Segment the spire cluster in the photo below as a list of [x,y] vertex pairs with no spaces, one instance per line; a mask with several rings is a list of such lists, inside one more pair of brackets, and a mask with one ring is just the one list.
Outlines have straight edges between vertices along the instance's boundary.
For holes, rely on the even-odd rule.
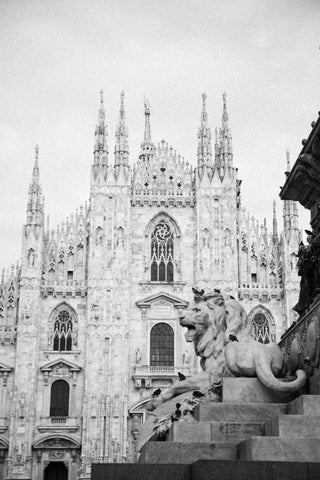
[[198,162],[198,174],[200,179],[204,177],[205,171],[211,182],[211,180],[216,171],[222,182],[227,172],[233,167],[232,138],[229,126],[229,122],[226,99],[226,93],[223,94],[223,104],[222,123],[220,129],[215,128],[215,139],[214,158],[212,158],[211,136],[211,132],[208,126],[208,117],[206,105],[207,94],[203,92],[202,99],[202,108],[200,126],[198,133],[198,148],[197,152]]

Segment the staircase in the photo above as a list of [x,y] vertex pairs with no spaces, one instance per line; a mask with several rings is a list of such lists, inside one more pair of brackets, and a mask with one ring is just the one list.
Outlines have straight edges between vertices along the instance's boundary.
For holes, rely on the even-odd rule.
[[223,379],[223,403],[203,402],[198,405],[194,412],[195,421],[189,422],[178,421],[173,423],[169,433],[169,440],[165,442],[148,442],[142,451],[139,462],[144,463],[193,463],[199,460],[241,460],[279,462],[320,462],[320,396],[303,394],[294,399],[268,392],[258,379],[238,378]]
[[203,401],[195,408],[193,421],[180,421],[174,422],[169,432],[169,441],[148,441],[142,450],[138,464],[124,465],[93,465],[93,473],[92,480],[96,480],[111,478],[115,480],[139,479],[158,480],[156,479],[195,480],[201,479],[212,480],[320,480],[320,395],[307,395],[299,391],[296,398],[276,394],[268,390],[255,378],[225,378],[223,384],[223,401],[219,403]]

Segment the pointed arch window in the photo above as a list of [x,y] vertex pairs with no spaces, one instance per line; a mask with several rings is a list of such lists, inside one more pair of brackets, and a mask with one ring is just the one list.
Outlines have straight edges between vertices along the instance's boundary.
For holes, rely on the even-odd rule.
[[255,314],[252,321],[253,326],[254,330],[255,339],[259,342],[264,344],[268,344],[271,340],[269,324],[268,320],[264,314],[260,312],[256,314]]
[[70,351],[72,348],[72,335],[73,325],[72,318],[70,313],[67,309],[63,309],[58,312],[54,319],[54,327],[53,350],[56,351]]
[[150,366],[174,366],[174,333],[172,328],[168,324],[164,323],[157,323],[152,329],[150,333]]
[[173,282],[174,273],[173,272],[174,248],[173,234],[169,226],[164,222],[160,222],[154,229],[151,236],[151,281],[160,282]]
[[69,385],[66,381],[62,380],[56,380],[51,387],[50,412],[50,417],[67,417],[69,413],[69,394],[70,390]]

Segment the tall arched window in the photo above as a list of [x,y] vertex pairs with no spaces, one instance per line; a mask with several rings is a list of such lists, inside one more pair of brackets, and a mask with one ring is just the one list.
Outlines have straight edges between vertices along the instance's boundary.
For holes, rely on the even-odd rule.
[[259,312],[260,313],[255,314],[252,321],[255,337],[256,340],[261,343],[266,344],[270,343],[270,332],[268,319],[266,317],[263,313]]
[[72,328],[73,328],[71,315],[69,311],[65,309],[58,312],[54,319],[54,329],[53,350],[58,351],[70,351],[72,348]]
[[164,222],[160,222],[154,229],[151,238],[151,281],[162,282],[173,282],[173,258],[174,253],[173,246],[173,235],[168,225]]
[[50,417],[67,417],[69,413],[69,385],[66,381],[62,380],[57,380],[52,384],[51,389],[50,412]]
[[164,323],[157,323],[152,329],[150,335],[150,366],[174,366],[174,333],[172,328],[168,324]]

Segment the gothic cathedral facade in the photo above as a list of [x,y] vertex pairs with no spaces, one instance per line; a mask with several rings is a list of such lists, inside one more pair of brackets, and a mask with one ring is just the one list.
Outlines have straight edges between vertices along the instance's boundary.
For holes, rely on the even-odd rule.
[[133,462],[137,455],[135,446],[140,427],[146,414],[145,406],[155,388],[167,388],[176,380],[178,371],[189,377],[200,369],[191,345],[185,343],[183,330],[179,325],[179,313],[193,301],[192,286],[209,290],[217,288],[240,300],[253,324],[257,339],[262,342],[277,341],[293,319],[292,307],[296,303],[299,290],[296,256],[300,240],[297,207],[293,201],[285,201],[283,207],[284,229],[278,234],[275,204],[272,231],[268,233],[266,222],[260,224],[244,210],[241,204],[241,185],[233,159],[232,141],[225,94],[223,98],[222,124],[212,141],[204,93],[198,139],[196,166],[191,165],[163,140],[156,147],[151,138],[149,103],[145,102],[145,129],[139,157],[134,165],[130,167],[128,135],[122,91],[114,155],[109,155],[103,96],[101,92],[91,177],[90,201],[55,230],[49,231],[44,222],[44,203],[39,179],[38,146],[28,197],[26,224],[23,228],[21,265],[3,273],[0,286],[0,477],[6,479],[90,479],[91,462]]

